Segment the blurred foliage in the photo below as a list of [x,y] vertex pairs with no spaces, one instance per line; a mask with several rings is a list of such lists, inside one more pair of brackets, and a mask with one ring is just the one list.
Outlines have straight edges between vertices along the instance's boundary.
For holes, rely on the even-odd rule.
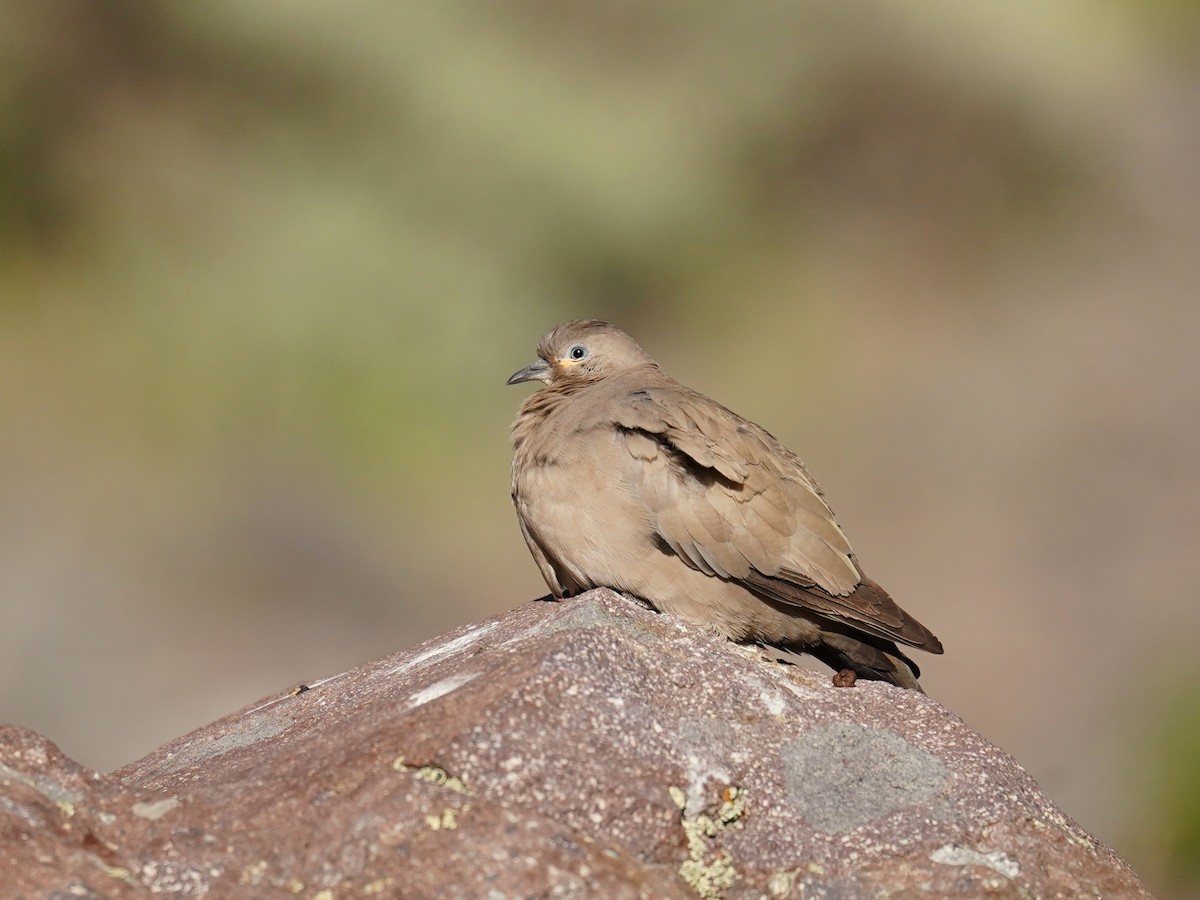
[[[929,670],[930,689],[1022,759],[1083,820],[1115,835],[1147,797],[1120,797],[1113,755],[1076,753],[1114,721],[1144,712],[1092,683],[1094,646],[1158,647],[1195,613],[1178,598],[1131,611],[1124,596],[1190,597],[1196,431],[1193,420],[1196,253],[1197,4],[1180,0],[983,4],[867,0],[863,3],[417,0],[334,8],[314,0],[149,4],[125,0],[0,0],[0,660],[0,717],[43,729],[86,762],[111,766],[304,673],[353,664],[541,590],[507,509],[507,427],[521,395],[502,385],[553,323],[579,314],[609,317],[636,334],[673,372],[761,421],[812,460],[879,579],[902,585],[950,648]],[[1197,808],[1181,788],[1162,815],[1186,824]]]
[[1193,683],[1179,686],[1160,708],[1158,723],[1148,736],[1145,773],[1154,802],[1153,811],[1129,839],[1165,883],[1172,885],[1173,894],[1181,897],[1196,896],[1200,889],[1200,692]]
[[167,7],[133,3],[8,3],[0,187],[5,197],[5,308],[85,371],[90,413],[123,420],[115,430],[202,453],[231,430],[302,435],[329,453],[346,454],[373,475],[466,463],[472,452],[458,428],[484,412],[472,383],[504,366],[489,335],[529,345],[564,297],[580,311],[602,307],[629,327],[719,316],[731,277],[791,278],[795,248],[828,232],[869,235],[905,220],[912,252],[980,276],[1004,240],[1034,241],[1071,207],[1062,199],[1088,167],[1047,121],[986,73],[965,80],[958,62],[930,52],[926,23],[889,4],[872,4],[869,27],[858,12],[775,3],[669,9],[638,4],[523,3],[509,9],[462,1],[375,8],[375,22],[331,21],[319,5]]

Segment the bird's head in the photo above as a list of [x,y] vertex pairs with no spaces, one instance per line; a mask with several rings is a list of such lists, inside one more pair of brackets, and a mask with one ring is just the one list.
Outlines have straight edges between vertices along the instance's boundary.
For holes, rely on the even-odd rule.
[[536,380],[552,386],[583,385],[642,366],[655,365],[653,359],[627,334],[609,323],[597,320],[581,320],[562,323],[542,338],[537,348],[538,360],[514,374],[506,382],[510,385]]

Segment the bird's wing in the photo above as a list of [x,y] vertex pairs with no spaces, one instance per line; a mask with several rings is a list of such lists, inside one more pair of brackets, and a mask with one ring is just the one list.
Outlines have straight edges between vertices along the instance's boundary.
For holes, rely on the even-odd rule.
[[799,459],[764,430],[708,398],[678,385],[630,390],[617,405],[616,425],[631,459],[631,479],[661,540],[688,565],[712,575],[741,583],[761,596],[838,619],[877,636],[922,646],[937,640],[872,582],[865,580],[855,561],[850,546],[816,484]]
[[539,543],[535,540],[526,523],[524,516],[518,508],[518,520],[521,532],[532,556],[553,596],[557,598],[563,598],[568,592],[556,570]]

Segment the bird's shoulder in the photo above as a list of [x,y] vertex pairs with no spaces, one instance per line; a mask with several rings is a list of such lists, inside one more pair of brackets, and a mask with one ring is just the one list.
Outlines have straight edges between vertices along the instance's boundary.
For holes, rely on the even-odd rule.
[[617,427],[644,433],[682,453],[701,466],[714,469],[729,481],[740,484],[766,469],[774,476],[794,479],[820,496],[822,492],[800,458],[764,428],[713,399],[664,375],[651,383],[628,383],[620,385],[612,406]]

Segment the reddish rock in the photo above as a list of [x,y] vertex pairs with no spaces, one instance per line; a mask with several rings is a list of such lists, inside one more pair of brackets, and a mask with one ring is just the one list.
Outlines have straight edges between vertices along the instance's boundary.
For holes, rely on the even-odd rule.
[[870,681],[836,689],[828,677],[776,663],[602,589],[563,603],[537,602],[239,712],[179,739],[110,776],[84,770],[32,732],[0,729],[0,897],[135,897],[154,892],[199,897],[656,897],[1009,897],[1149,897],[1130,868],[1051,804],[1021,767],[928,697]]

